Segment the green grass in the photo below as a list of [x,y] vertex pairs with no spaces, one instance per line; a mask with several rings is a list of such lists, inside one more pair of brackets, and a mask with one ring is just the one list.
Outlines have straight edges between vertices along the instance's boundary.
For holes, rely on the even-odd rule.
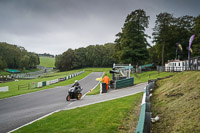
[[151,101],[153,117],[155,117],[157,114],[160,118],[159,122],[155,123],[152,128],[152,132],[157,133],[191,133],[189,132],[195,133],[199,133],[200,131],[200,97],[200,72],[196,72],[194,71],[192,72],[182,72],[177,74],[173,77],[158,81],[157,84],[158,88],[153,92],[153,95]]
[[0,69],[0,76],[4,76],[9,75],[11,74],[9,72],[1,71]]
[[134,84],[145,83],[143,82],[148,82],[148,80],[152,79],[163,78],[171,75],[175,75],[177,73],[167,72],[162,72],[158,73],[157,71],[148,71],[150,72],[145,72],[137,74],[131,74],[131,76],[134,76]]
[[29,70],[22,70],[21,73],[26,73],[33,72],[40,71],[40,69],[31,69]]
[[[29,70],[22,70],[21,73],[26,73],[33,72],[40,71],[40,69],[31,69]],[[11,73],[4,71],[0,71],[0,76],[9,75],[11,75]]]
[[39,57],[40,59],[40,66],[49,67],[55,67],[55,58],[47,57]]
[[46,75],[35,79],[29,80],[22,80],[9,82],[3,83],[0,84],[0,87],[9,86],[9,91],[7,92],[0,92],[0,99],[14,96],[27,93],[38,91],[40,90],[52,88],[58,86],[63,86],[74,83],[75,80],[79,80],[85,77],[91,73],[87,71],[83,73],[82,74],[72,78],[71,79],[56,83],[56,84],[49,85],[41,88],[29,89],[19,90],[18,92],[18,85],[27,85],[33,83],[41,82],[43,81],[47,81],[59,78],[62,78],[67,76],[71,74],[82,70],[72,70],[74,71],[59,72]]
[[[91,105],[74,109],[65,111],[58,112],[54,114],[36,122],[35,122],[16,131],[16,133],[21,133],[25,132],[34,133],[38,132],[43,133],[66,133],[64,132],[71,133],[104,133],[127,132],[134,132],[133,126],[135,128],[137,124],[138,114],[132,112],[136,112],[135,107],[139,105],[141,103],[142,93],[138,94],[105,102]],[[135,121],[133,125],[130,121]],[[135,114],[133,115],[130,114]]]

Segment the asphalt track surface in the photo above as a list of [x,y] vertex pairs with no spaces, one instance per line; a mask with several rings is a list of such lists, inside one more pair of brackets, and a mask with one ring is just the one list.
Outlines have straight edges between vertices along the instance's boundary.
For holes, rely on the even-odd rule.
[[[44,90],[36,92],[9,98],[0,100],[0,133],[3,133],[8,132],[21,126],[32,121],[41,117],[57,110],[65,108],[73,102],[76,100],[72,100],[71,102],[66,102],[66,95],[68,94],[68,90],[73,85],[68,85],[66,86],[57,87],[50,89]],[[82,93],[85,94],[99,82],[95,80],[95,79],[99,77],[104,73],[100,72],[94,72],[90,74],[90,75],[83,79],[79,81],[80,84],[83,89]]]

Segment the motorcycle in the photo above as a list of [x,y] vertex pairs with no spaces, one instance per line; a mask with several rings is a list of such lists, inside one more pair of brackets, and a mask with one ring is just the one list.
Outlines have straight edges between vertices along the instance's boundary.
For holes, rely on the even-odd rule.
[[73,87],[68,90],[68,94],[66,98],[66,101],[70,101],[70,99],[75,99],[80,100],[82,96],[81,90],[82,92],[83,88],[75,86],[76,87]]

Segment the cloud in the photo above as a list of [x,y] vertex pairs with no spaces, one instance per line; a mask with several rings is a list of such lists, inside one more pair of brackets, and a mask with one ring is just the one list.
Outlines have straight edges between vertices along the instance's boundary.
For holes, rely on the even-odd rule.
[[[149,0],[34,0],[30,1],[26,0],[0,0],[0,41],[19,45],[25,47],[29,51],[40,53],[60,54],[65,51],[69,48],[74,48],[85,47],[89,45],[99,44],[103,44],[109,42],[114,42],[115,38],[115,34],[121,31],[124,21],[126,17],[130,12],[140,8],[145,10],[150,17],[149,29],[145,32],[149,35],[151,35],[154,22],[156,18],[156,14],[164,11],[175,12],[179,12],[174,15],[180,15],[184,13],[190,13],[189,15],[195,14],[196,15],[199,10],[197,6],[198,4],[190,4],[196,2],[190,1],[188,8],[188,10],[185,10],[186,5],[178,0],[173,1]],[[181,11],[177,11],[178,8]],[[194,6],[196,5],[196,9]]]

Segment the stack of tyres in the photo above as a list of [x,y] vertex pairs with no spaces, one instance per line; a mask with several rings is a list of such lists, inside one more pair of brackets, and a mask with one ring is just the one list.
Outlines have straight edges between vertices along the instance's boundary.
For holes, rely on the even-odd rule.
[[102,93],[107,93],[106,84],[107,83],[102,83]]

